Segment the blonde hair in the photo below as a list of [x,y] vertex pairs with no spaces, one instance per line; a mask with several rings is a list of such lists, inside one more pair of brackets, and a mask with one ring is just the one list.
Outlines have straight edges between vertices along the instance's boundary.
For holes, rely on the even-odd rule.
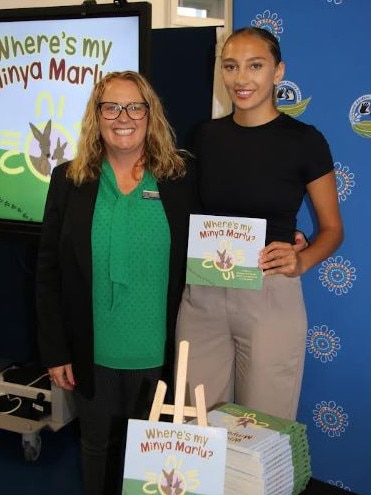
[[103,93],[108,83],[115,79],[132,81],[136,84],[144,100],[149,105],[147,130],[144,147],[144,160],[145,168],[149,170],[157,180],[180,177],[185,174],[185,161],[188,154],[186,151],[177,149],[175,134],[165,116],[163,107],[159,98],[150,84],[142,75],[133,71],[125,71],[123,72],[112,72],[108,74],[95,85],[87,104],[82,123],[76,154],[67,171],[67,175],[76,185],[80,185],[84,182],[98,178],[101,172],[101,165],[105,155],[105,145],[100,133],[98,107]]

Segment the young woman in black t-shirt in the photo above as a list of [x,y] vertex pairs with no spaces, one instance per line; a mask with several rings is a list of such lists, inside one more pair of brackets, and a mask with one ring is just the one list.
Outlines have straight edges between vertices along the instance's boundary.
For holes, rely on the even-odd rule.
[[[208,408],[221,401],[232,401],[263,412],[292,419],[296,417],[303,371],[307,322],[300,276],[333,253],[341,243],[343,235],[332,156],[324,136],[314,127],[280,113],[275,104],[275,89],[282,79],[285,69],[277,39],[268,31],[257,28],[245,28],[234,33],[228,38],[222,51],[222,72],[225,85],[234,106],[233,114],[206,123],[200,131],[194,148],[198,164],[199,188],[204,213],[214,215],[263,218],[267,220],[266,246],[260,253],[259,266],[264,272],[262,291],[192,285],[186,287],[178,317],[177,340],[188,340],[190,344],[188,377],[191,394],[197,384],[204,383]],[[299,251],[295,245],[296,216],[306,194],[310,198],[316,218],[317,231],[307,248]]]

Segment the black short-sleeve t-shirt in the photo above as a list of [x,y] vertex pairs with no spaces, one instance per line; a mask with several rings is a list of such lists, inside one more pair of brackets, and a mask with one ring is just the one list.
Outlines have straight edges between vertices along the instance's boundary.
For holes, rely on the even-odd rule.
[[232,115],[210,121],[203,125],[194,144],[199,178],[199,190],[204,214],[216,215],[263,218],[267,218],[267,244],[274,240],[292,242],[296,226],[296,217],[306,192],[306,185],[333,170],[333,161],[328,143],[324,137],[314,126],[306,124],[282,113],[272,121],[256,127],[244,127],[235,123]]

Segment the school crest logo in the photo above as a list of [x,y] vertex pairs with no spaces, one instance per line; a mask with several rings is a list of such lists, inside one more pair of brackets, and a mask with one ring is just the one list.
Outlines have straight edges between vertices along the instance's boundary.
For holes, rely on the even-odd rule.
[[360,97],[352,104],[349,114],[349,118],[353,131],[363,137],[367,138],[371,138],[371,95],[367,94]]
[[293,117],[296,117],[302,114],[306,109],[312,97],[305,98],[307,99],[302,99],[302,95],[299,87],[292,81],[285,80],[281,81],[276,90],[276,101],[278,110],[287,114]]

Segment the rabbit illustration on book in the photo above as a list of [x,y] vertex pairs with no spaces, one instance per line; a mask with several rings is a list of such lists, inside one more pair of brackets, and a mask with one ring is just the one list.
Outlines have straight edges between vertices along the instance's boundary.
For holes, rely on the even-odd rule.
[[182,483],[182,479],[178,478],[173,469],[172,470],[168,472],[163,469],[162,471],[163,473],[164,481],[166,481],[166,485],[161,485],[162,492],[167,495],[179,495],[185,491],[181,488]]
[[60,139],[58,136],[56,145],[54,151],[53,150],[52,160],[56,160],[56,166],[57,166],[63,163],[67,160],[64,155],[67,144],[67,142],[62,143],[61,145]]
[[46,176],[50,175],[51,170],[51,166],[49,161],[50,153],[50,149],[51,119],[46,124],[43,131],[40,131],[33,123],[29,123],[31,130],[35,138],[39,145],[40,151],[40,156],[36,157],[30,156],[33,165],[37,171]]
[[232,259],[230,255],[227,256],[227,253],[225,249],[223,250],[225,251],[221,252],[217,250],[217,253],[219,258],[215,263],[215,265],[219,268],[223,270],[232,268],[233,266]]

